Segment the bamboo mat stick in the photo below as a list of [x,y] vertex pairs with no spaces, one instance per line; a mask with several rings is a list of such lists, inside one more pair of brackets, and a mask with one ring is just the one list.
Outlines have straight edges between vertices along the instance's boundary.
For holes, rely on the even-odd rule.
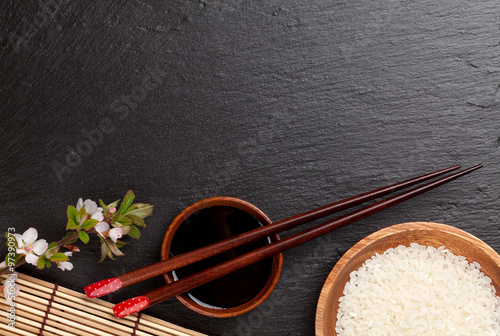
[[[130,326],[127,329],[126,326],[118,325],[117,327],[123,330],[122,333],[107,326],[116,326],[116,318],[114,316],[111,312],[112,303],[109,307],[102,307],[98,304],[94,302],[90,302],[82,297],[76,299],[71,295],[60,292],[58,288],[58,292],[54,299],[51,309],[52,313],[80,323],[93,325],[97,322],[100,330],[103,331],[111,332],[115,330],[115,335],[120,336],[126,336],[131,334],[135,322],[129,321],[124,324]],[[31,284],[27,281],[20,279],[18,282],[22,291],[26,293],[25,297],[37,302],[43,302],[46,306],[51,295],[47,292],[54,290],[35,284]],[[86,308],[96,309],[101,308],[100,316],[96,316],[92,314],[81,314],[79,310],[71,308],[76,305],[82,305],[82,303],[87,303]],[[101,331],[102,336],[107,335],[107,334]],[[84,315],[84,320],[79,316]],[[42,300],[42,298],[47,300]]]
[[[68,302],[64,300],[59,300],[55,299],[53,304],[51,308],[51,316],[55,316],[54,318],[59,321],[59,317],[63,317],[67,319],[69,325],[72,322],[76,322],[80,325],[82,325],[82,329],[89,333],[93,330],[84,327],[84,325],[94,325],[96,321],[95,319],[87,319],[75,314],[72,314],[59,306],[55,302],[57,301]],[[42,301],[36,297],[37,294],[46,299],[46,293],[37,293],[36,290],[31,289],[24,286],[19,286],[24,293],[28,293],[24,297],[20,299],[16,308],[20,309],[24,308],[23,307],[22,303],[25,303],[27,298],[36,301]],[[102,323],[102,328],[99,328],[103,331],[112,332],[114,329],[106,326],[106,324],[111,325],[104,320],[100,320]],[[125,336],[130,335],[131,330],[130,330],[115,334],[118,336]],[[97,335],[101,336],[106,336],[110,335],[113,336],[113,334],[102,332],[97,333]],[[43,304],[48,304],[48,300],[51,297],[48,297],[46,303]],[[95,317],[92,315],[85,315],[88,317]],[[73,310],[73,313],[78,312],[75,310]],[[41,316],[40,319],[44,319]],[[43,313],[39,310],[41,314]],[[61,322],[64,323],[64,320]]]
[[[27,275],[19,274],[16,283],[20,288],[21,294],[14,299],[16,320],[14,328],[8,326],[7,311],[10,307],[4,297],[0,295],[0,310],[5,312],[3,321],[0,325],[0,335],[27,336],[83,336],[207,336],[202,334],[144,314],[134,314],[118,320],[112,312],[113,304],[102,300],[94,299],[88,299],[86,295]],[[2,275],[4,279],[8,275]]]
[[142,322],[137,331],[145,331],[150,332],[154,335],[159,334],[163,335],[182,336],[186,335],[179,326],[179,330],[172,328],[172,326],[163,325],[157,321],[164,322],[161,320],[155,319],[155,321],[149,321],[145,319],[146,317],[151,318],[150,316],[145,316],[143,315],[141,320]]
[[[74,314],[79,311],[62,305],[60,306],[54,303],[51,309],[51,312],[48,316],[47,324],[51,326],[54,319],[57,323],[61,323],[60,329],[74,331],[78,334],[93,335],[102,336],[115,335],[119,336],[124,335],[130,335],[132,332],[132,328],[128,328],[127,332],[119,331],[101,324],[97,324],[99,331],[91,332],[93,330],[81,324],[87,324],[96,325],[96,321],[91,319],[95,316],[90,315],[86,315],[89,321],[88,321],[77,316],[72,315],[63,311],[63,309],[69,310]],[[23,309],[26,304],[30,301],[26,297],[19,300],[19,305],[18,309]],[[154,330],[152,330],[153,334],[145,333],[138,333],[136,330],[136,335],[142,334],[145,336],[155,335],[156,334]],[[42,316],[38,316],[34,319],[41,322]],[[31,297],[31,299],[38,299],[37,302],[46,301]],[[42,315],[42,311],[39,310],[37,314]],[[71,327],[65,327],[62,325],[67,325],[68,323]],[[174,334],[179,334],[178,332],[174,331]],[[40,308],[39,304],[37,308]],[[77,333],[76,330],[80,330]]]
[[[20,329],[17,327],[26,328],[26,326],[29,326],[34,327],[34,330],[36,330],[36,334],[37,336],[41,327],[42,323],[38,323],[31,320],[27,318],[21,317],[19,317],[16,321],[16,328],[14,329]],[[73,336],[82,336],[80,335],[76,335],[49,325],[45,325],[44,331],[43,334],[44,336],[48,335]],[[20,326],[17,326],[19,322]]]
[[13,335],[32,336],[37,336],[37,333],[35,333],[32,331],[27,331],[23,329],[16,327],[17,328],[12,328],[7,325],[2,323],[1,325],[0,323],[0,331],[2,334],[3,335]]
[[[2,323],[1,325],[2,329],[8,328],[6,329],[15,333],[13,334],[19,333],[23,334],[28,333],[33,333],[38,334],[39,329],[34,327],[30,325],[28,325],[18,321],[16,321],[16,328],[12,328],[7,325],[7,323]],[[20,312],[19,315],[20,316],[26,317],[28,320],[32,321],[32,316],[28,313],[24,312]],[[8,309],[9,305],[8,307],[6,304],[0,304],[0,309],[4,310]],[[4,335],[4,332],[0,334]],[[41,323],[41,318],[40,321]]]
[[[124,335],[130,335],[130,333],[117,333],[113,328],[107,328],[109,332],[104,332],[101,330],[97,330],[88,326],[89,322],[82,318],[74,316],[62,316],[64,317],[68,317],[71,319],[62,319],[58,316],[53,314],[48,314],[49,318],[46,324],[53,326],[60,326],[60,329],[67,330],[77,333],[80,335],[86,334],[85,335],[107,336]],[[27,306],[19,303],[16,307],[16,316],[22,316],[27,318],[33,322],[38,322],[40,327],[43,322],[43,316],[40,316],[39,311],[34,310],[38,313],[30,313],[30,307],[25,307]],[[0,309],[7,309],[7,306],[3,307],[0,306]],[[92,320],[91,323],[92,326]]]
[[[19,283],[23,283],[21,289],[28,293],[36,294],[40,291],[40,296],[47,298],[48,293],[42,293],[43,291],[48,292],[46,288],[42,288],[36,284],[31,284],[21,280]],[[64,307],[56,305],[54,302],[51,312],[64,317],[71,319],[72,315],[67,314],[63,312]],[[43,300],[35,296],[25,295],[33,300],[39,302],[48,303],[48,300]],[[128,333],[122,332],[115,334],[120,335],[129,335],[133,329],[129,328]],[[80,323],[82,322],[82,319],[77,317],[75,319],[73,316],[73,319]],[[96,321],[91,321],[91,318],[95,316],[92,315],[85,316],[93,323]],[[78,311],[71,308],[68,309],[74,313],[78,313]],[[24,285],[32,285],[35,289],[28,288]],[[116,321],[116,317],[115,319],[112,313],[108,315],[113,318],[114,321]],[[105,330],[110,331],[110,328],[100,328]],[[56,296],[54,301],[57,301],[58,296]],[[101,332],[102,336],[106,334]],[[90,330],[86,330],[87,332]]]
[[[105,301],[96,301],[88,299],[85,294],[72,291],[63,287],[59,287],[57,295],[54,299],[54,302],[65,304],[69,301],[80,306],[86,306],[83,308],[89,308],[95,310],[101,311],[100,316],[108,319],[116,323],[116,318],[112,312],[113,304]],[[41,281],[37,279],[38,281],[32,283],[29,281],[20,278],[17,283],[26,286],[26,292],[37,294],[39,292],[44,293],[39,296],[49,298],[54,288],[50,288],[40,285]],[[132,316],[131,318],[122,319],[122,324],[130,326],[132,328],[135,326],[136,316]],[[178,327],[173,325],[172,325],[174,327]]]
[[[18,310],[16,306],[16,317],[22,317],[27,319],[31,323],[35,324],[38,322],[38,328],[21,324],[22,319],[17,318],[16,323],[16,328],[10,328],[8,329],[13,331],[21,329],[28,330],[37,334],[39,330],[39,327],[43,321],[43,317],[35,313],[35,314],[29,311],[33,310],[28,307],[19,307]],[[11,307],[4,303],[0,304],[0,310],[4,311]]]
[[[75,309],[54,303],[52,304],[47,324],[52,325],[54,320],[55,321],[62,324],[61,327],[65,330],[75,331],[79,330],[78,334],[85,332],[85,335],[108,336],[122,336],[131,335],[132,331],[132,328],[127,328],[122,331],[106,326],[106,320],[100,319],[101,324],[96,323],[99,318],[90,314],[83,313],[85,319],[74,314],[82,314],[81,312]],[[43,300],[27,293],[24,297],[19,297],[17,302],[16,311],[31,310],[36,315],[31,315],[31,320],[33,321],[42,322],[44,313],[43,310],[46,307],[32,301],[48,303],[48,300]],[[98,330],[87,327],[88,324],[95,326],[98,325]],[[145,336],[155,335],[154,330],[152,330],[153,334],[141,333]],[[107,324],[113,326],[113,323],[107,320]],[[30,308],[30,306],[34,306],[39,310]],[[5,302],[4,308],[9,309]],[[65,327],[62,325],[68,325],[71,327]],[[174,334],[179,334],[178,332],[174,331]],[[65,310],[70,312],[66,314]],[[181,333],[182,336],[187,334]],[[137,331],[135,335],[139,335]],[[116,321],[116,318],[112,318]]]
[[[13,331],[21,329],[25,330],[29,330],[34,333],[38,336],[41,326],[43,322],[43,316],[39,316],[41,312],[21,304],[16,304],[16,328],[9,328],[9,330]],[[48,325],[57,329],[58,325],[56,322],[49,320],[47,322]],[[45,328],[43,335],[49,336],[56,335],[47,331],[51,328]],[[8,305],[0,305],[0,309],[8,309]],[[29,312],[31,311],[35,311],[35,313]],[[67,335],[67,333],[63,333],[63,335]],[[99,335],[98,333],[94,335]]]
[[[17,304],[16,307],[16,328],[12,328],[7,326],[7,324],[2,324],[0,329],[4,329],[8,330],[8,335],[17,334],[25,335],[26,334],[38,336],[43,317],[39,316],[38,311],[29,307],[21,308],[17,309]],[[0,303],[0,309],[5,310],[9,308],[7,304],[5,301]],[[43,334],[45,336],[59,336],[52,333],[47,330],[45,330]],[[32,313],[33,309],[36,313],[34,314]]]

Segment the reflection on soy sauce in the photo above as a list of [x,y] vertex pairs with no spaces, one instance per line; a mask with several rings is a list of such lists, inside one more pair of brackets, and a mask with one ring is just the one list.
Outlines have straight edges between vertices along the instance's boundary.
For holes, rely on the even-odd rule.
[[[215,206],[198,211],[185,220],[178,228],[172,240],[169,254],[173,256],[193,250],[248,231],[263,225],[258,220],[243,210],[227,206]],[[208,307],[229,308],[239,306],[253,299],[265,286],[272,272],[273,259],[269,258],[212,281],[192,290],[188,294],[197,302]],[[174,271],[174,277],[182,278],[261,247],[269,243],[269,239],[264,239],[237,248]]]

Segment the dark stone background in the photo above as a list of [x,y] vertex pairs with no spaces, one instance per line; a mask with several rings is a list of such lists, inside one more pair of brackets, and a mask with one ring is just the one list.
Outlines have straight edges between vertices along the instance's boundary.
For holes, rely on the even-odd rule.
[[[213,319],[196,314],[173,299],[145,310],[147,314],[211,335],[313,335],[316,304],[323,282],[339,257],[359,239],[383,227],[405,221],[438,221],[467,230],[500,251],[499,109],[500,97],[500,17],[497,1],[323,1],[253,1],[229,0],[171,1],[135,0],[123,4],[118,1],[8,1],[0,2],[0,116],[0,215],[1,231],[13,226],[19,234],[31,226],[38,228],[39,236],[53,242],[64,234],[67,204],[76,204],[78,197],[114,201],[133,188],[138,201],[156,204],[153,217],[149,217],[141,239],[123,248],[127,256],[98,264],[99,248],[97,237],[72,258],[75,270],[68,272],[52,269],[38,271],[28,264],[20,271],[80,291],[86,285],[159,260],[162,237],[171,220],[186,206],[205,197],[229,195],[250,201],[276,220],[377,187],[456,164],[467,166],[483,163],[483,169],[381,213],[285,253],[284,271],[275,290],[265,303],[246,315],[225,319]],[[115,303],[163,284],[160,277],[105,298]],[[103,137],[103,141],[85,149],[86,131]],[[74,156],[78,147],[88,155]],[[57,174],[53,167],[67,167]]]

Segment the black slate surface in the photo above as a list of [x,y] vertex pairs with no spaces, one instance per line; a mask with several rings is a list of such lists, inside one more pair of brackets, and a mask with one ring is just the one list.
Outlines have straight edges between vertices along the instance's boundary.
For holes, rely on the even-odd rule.
[[[500,252],[499,108],[500,98],[500,16],[497,1],[307,1],[129,1],[9,1],[0,2],[0,175],[0,220],[2,232],[13,226],[19,234],[33,225],[42,237],[52,242],[64,234],[66,208],[80,197],[113,201],[132,188],[139,201],[156,204],[154,216],[148,219],[141,239],[123,247],[126,257],[98,264],[99,246],[96,237],[73,258],[73,272],[51,269],[39,271],[28,265],[19,270],[79,291],[86,285],[159,260],[162,237],[171,220],[186,206],[205,197],[227,195],[242,198],[260,207],[275,221],[324,204],[397,181],[456,164],[467,166],[484,163],[482,170],[286,253],[281,279],[270,298],[252,312],[235,318],[215,319],[195,314],[174,299],[147,309],[146,313],[210,335],[314,335],[315,307],[323,282],[339,257],[358,240],[382,227],[408,221],[434,221],[453,225],[474,234]],[[115,303],[164,283],[160,278],[106,297]],[[91,147],[84,145],[90,133],[94,141]]]

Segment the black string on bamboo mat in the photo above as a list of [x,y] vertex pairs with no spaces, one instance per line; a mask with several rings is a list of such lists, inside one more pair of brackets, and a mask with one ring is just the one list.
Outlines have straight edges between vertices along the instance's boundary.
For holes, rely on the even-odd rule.
[[52,304],[56,295],[57,289],[58,289],[58,285],[57,282],[54,286],[53,291],[49,300],[47,308],[42,323],[38,336],[43,336],[43,333],[48,317]]
[[139,312],[137,316],[137,317],[134,328],[133,329],[131,336],[135,336],[136,334],[136,332],[139,326],[140,321],[142,314],[142,312]]

